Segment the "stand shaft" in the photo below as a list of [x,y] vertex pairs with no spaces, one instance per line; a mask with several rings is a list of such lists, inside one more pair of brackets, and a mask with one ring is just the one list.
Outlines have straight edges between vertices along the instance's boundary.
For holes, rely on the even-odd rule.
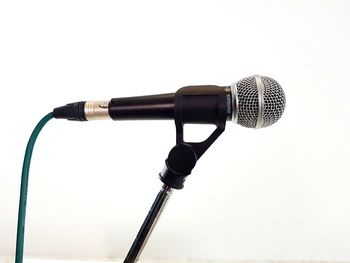
[[154,202],[137,235],[123,263],[132,263],[136,262],[144,247],[163,209],[172,191],[172,188],[164,184],[162,188],[158,194]]

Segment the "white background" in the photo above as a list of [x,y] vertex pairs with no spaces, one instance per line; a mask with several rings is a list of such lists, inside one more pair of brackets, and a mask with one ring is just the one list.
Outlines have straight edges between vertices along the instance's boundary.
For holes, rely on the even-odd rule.
[[[350,143],[349,71],[350,65],[350,1],[13,1],[1,1],[0,6],[0,90],[1,94],[0,179],[0,256],[14,255],[21,166],[26,143],[37,121],[55,107],[74,101],[174,92],[182,86],[205,84],[227,85],[249,75],[258,74],[270,76],[278,80],[285,90],[287,101],[286,113],[277,124],[266,129],[252,130],[228,123],[225,132],[201,159],[181,191],[175,191],[141,258],[256,260],[350,260],[350,170],[349,165]],[[168,152],[175,143],[175,129],[172,121],[114,122],[110,121],[82,123],[54,119],[45,127],[38,140],[33,155],[29,185],[25,251],[26,256],[60,258],[120,258],[125,256],[161,184],[158,178]],[[204,137],[206,133],[196,128],[188,138]]]

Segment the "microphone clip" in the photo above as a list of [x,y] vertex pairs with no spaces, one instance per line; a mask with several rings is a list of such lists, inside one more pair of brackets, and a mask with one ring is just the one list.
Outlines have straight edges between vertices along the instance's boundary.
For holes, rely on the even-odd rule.
[[[182,88],[177,91],[175,95],[175,113],[176,139],[176,144],[171,150],[165,162],[165,166],[159,175],[162,182],[168,186],[177,189],[182,189],[187,176],[190,175],[198,160],[214,142],[224,131],[227,118],[227,94],[222,87],[214,86],[192,86]],[[216,129],[209,135],[207,139],[201,142],[185,142],[183,138],[185,123],[216,124]],[[202,116],[208,116],[205,118]]]

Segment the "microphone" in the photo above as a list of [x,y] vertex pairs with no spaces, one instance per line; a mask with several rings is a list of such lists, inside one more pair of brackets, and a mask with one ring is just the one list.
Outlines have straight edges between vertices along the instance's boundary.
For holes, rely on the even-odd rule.
[[118,98],[114,98],[108,101],[82,101],[69,104],[53,109],[53,116],[58,119],[64,119],[80,121],[85,121],[105,119],[120,120],[159,120],[174,119],[179,109],[181,109],[181,117],[183,123],[191,123],[214,124],[218,123],[219,119],[225,118],[228,121],[232,121],[245,127],[252,128],[256,128],[267,127],[278,121],[281,117],[285,108],[286,101],[284,93],[279,83],[273,79],[265,76],[254,75],[240,80],[229,86],[223,86],[223,87],[211,85],[195,86],[188,86],[180,89],[175,93],[133,97]]

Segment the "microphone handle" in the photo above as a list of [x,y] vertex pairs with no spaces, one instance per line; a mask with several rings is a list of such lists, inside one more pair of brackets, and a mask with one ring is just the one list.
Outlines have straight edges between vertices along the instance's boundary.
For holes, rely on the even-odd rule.
[[[218,122],[219,117],[218,107],[225,107],[226,119],[232,119],[231,100],[231,89],[228,87],[222,87],[211,85],[205,85],[203,86],[189,86],[181,88],[175,93],[144,96],[135,97],[117,98],[112,99],[108,104],[109,117],[115,120],[160,120],[175,119],[175,115],[179,114],[178,109],[181,109],[181,118],[183,123],[210,123],[214,124]],[[220,94],[224,94],[225,101],[219,99]]]
[[110,101],[108,106],[109,112],[109,116],[114,120],[159,120],[174,119],[174,112],[175,104],[174,99],[175,97],[175,93],[169,93],[165,94],[153,95],[133,97],[119,98],[114,98]]
[[65,119],[79,121],[110,119],[117,120],[140,120],[153,119],[157,120],[164,119],[174,119],[174,103],[175,93],[164,94],[143,96],[136,97],[114,98],[109,101],[83,101],[71,103],[54,109],[53,112],[53,116],[57,119]]
[[[53,114],[54,118],[80,121],[108,119],[119,120],[164,120],[175,119],[176,116],[181,117],[181,123],[202,123],[213,124],[217,123],[220,118],[224,117],[230,121],[232,117],[232,104],[231,91],[230,87],[222,87],[209,85],[203,86],[189,86],[179,89],[176,93],[172,93],[134,97],[114,98],[109,101],[82,101],[68,104],[54,109]],[[218,108],[224,108],[224,111]]]

